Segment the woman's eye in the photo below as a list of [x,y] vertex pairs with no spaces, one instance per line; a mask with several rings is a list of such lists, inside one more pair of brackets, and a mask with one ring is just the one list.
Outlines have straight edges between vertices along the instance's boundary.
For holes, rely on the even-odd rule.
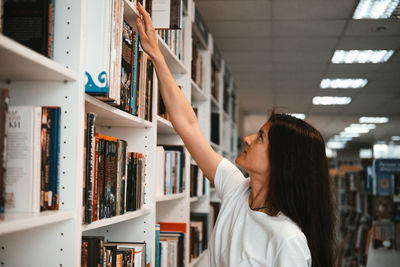
[[257,139],[257,140],[262,141],[263,139],[262,135],[260,134]]

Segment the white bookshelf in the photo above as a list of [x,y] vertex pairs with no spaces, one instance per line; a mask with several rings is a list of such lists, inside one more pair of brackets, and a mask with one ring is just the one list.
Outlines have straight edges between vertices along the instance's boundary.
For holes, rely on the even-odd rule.
[[[106,241],[145,241],[149,248],[151,267],[155,264],[155,224],[160,221],[187,222],[185,266],[198,266],[207,260],[207,251],[189,265],[189,254],[190,212],[210,212],[210,199],[216,195],[211,192],[209,183],[205,184],[207,195],[190,198],[190,165],[193,161],[185,148],[185,157],[184,176],[186,185],[184,193],[156,197],[155,187],[158,182],[156,175],[156,146],[160,144],[183,145],[182,141],[173,128],[170,122],[157,115],[158,99],[158,88],[155,73],[153,80],[153,109],[151,121],[145,121],[120,110],[84,93],[85,76],[86,16],[87,11],[85,1],[73,0],[56,1],[55,12],[54,59],[50,59],[0,34],[0,88],[10,88],[10,105],[60,106],[62,110],[61,127],[59,198],[60,210],[31,214],[15,214],[5,213],[0,225],[0,262],[5,266],[24,266],[29,258],[29,266],[80,266],[81,248],[81,237],[87,235],[97,235],[104,236]],[[110,218],[98,220],[88,225],[82,225],[82,188],[83,174],[84,120],[86,112],[93,112],[97,114],[95,126],[98,132],[105,135],[110,135],[128,141],[128,150],[146,154],[145,205],[141,209]],[[221,132],[220,140],[237,135],[237,127],[232,120],[232,114],[223,113],[222,94],[217,101],[212,100],[210,91],[211,75],[212,38],[210,34],[208,43],[200,40],[200,52],[203,57],[203,85],[201,89],[191,80],[191,65],[192,39],[200,36],[197,27],[194,23],[194,2],[189,0],[187,12],[183,19],[184,25],[184,43],[183,60],[178,59],[159,36],[158,43],[169,67],[187,99],[198,108],[198,117],[201,128],[207,139],[210,140],[210,113],[212,108],[219,112],[221,120],[230,122],[229,134]],[[124,17],[132,26],[137,16],[137,10],[130,1],[124,0]],[[227,152],[230,159],[234,156],[233,150],[224,145],[211,144],[218,153]],[[20,251],[25,251],[22,258]],[[223,89],[220,84],[220,94]]]

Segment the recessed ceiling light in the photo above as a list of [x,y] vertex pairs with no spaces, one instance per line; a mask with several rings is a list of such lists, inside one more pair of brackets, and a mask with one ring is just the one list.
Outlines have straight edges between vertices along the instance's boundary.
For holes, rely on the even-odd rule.
[[360,88],[365,87],[368,81],[367,79],[363,79],[359,78],[361,79],[323,79],[320,84],[320,86],[322,89],[331,88],[344,88],[342,89],[351,88]]
[[371,123],[369,124],[351,124],[350,127],[357,128],[365,128],[371,130],[376,128],[376,125]]
[[393,141],[400,141],[400,136],[392,136],[391,139]]
[[301,113],[286,113],[289,115],[297,118],[300,119],[304,120],[306,118],[305,114]]
[[345,97],[327,96],[315,96],[317,97],[313,97],[312,102],[315,105],[345,105],[350,103],[351,101],[351,97]]
[[360,1],[353,15],[353,19],[380,19],[389,18],[399,3],[399,0],[360,0]]
[[359,134],[367,133],[371,130],[370,129],[363,127],[347,127],[343,130],[347,133],[361,133]]
[[360,137],[360,133],[354,133],[346,132],[342,131],[344,132],[340,132],[340,136],[345,137],[354,137],[352,138]]
[[351,141],[352,139],[352,137],[348,137],[337,135],[334,136],[334,137],[329,140],[334,141],[345,141],[343,142]]
[[386,123],[390,120],[386,117],[360,117],[359,119],[359,123]]
[[331,149],[341,149],[345,147],[345,142],[329,141],[327,143],[327,147]]
[[341,64],[346,63],[344,64],[363,63],[382,63],[387,62],[389,58],[394,54],[394,50],[342,50],[336,50],[331,60],[332,63],[337,64]]
[[373,153],[372,149],[360,149],[360,150],[359,154],[360,158],[372,158],[373,154]]

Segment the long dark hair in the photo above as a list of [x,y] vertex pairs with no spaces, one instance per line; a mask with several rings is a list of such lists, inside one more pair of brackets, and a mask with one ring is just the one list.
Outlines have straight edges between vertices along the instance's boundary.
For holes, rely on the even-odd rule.
[[335,227],[336,217],[332,182],[329,175],[328,164],[325,151],[325,143],[321,134],[313,127],[304,121],[285,114],[277,114],[273,112],[269,118],[270,126],[268,135],[269,141],[270,175],[269,187],[266,204],[272,208],[272,213],[282,212],[297,224],[305,235],[311,252],[313,267],[334,267],[335,255]]

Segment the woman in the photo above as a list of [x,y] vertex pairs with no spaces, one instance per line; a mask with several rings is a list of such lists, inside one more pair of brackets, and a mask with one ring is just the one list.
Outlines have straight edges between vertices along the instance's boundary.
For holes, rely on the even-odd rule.
[[192,108],[175,82],[158,47],[156,35],[149,15],[139,3],[138,8],[144,19],[136,19],[142,47],[149,55],[153,61],[159,82],[159,87],[173,126],[182,139],[190,153],[210,182],[215,184],[217,193],[222,200],[220,213],[210,239],[209,250],[209,258],[210,266],[224,267],[229,266],[235,267],[262,266],[311,266],[332,267],[334,259],[334,210],[324,142],[320,133],[304,121],[285,115],[273,113],[269,119],[256,134],[243,138],[246,146],[241,155],[236,159],[236,163],[250,174],[250,179],[246,179],[234,165],[214,152],[202,132]]

